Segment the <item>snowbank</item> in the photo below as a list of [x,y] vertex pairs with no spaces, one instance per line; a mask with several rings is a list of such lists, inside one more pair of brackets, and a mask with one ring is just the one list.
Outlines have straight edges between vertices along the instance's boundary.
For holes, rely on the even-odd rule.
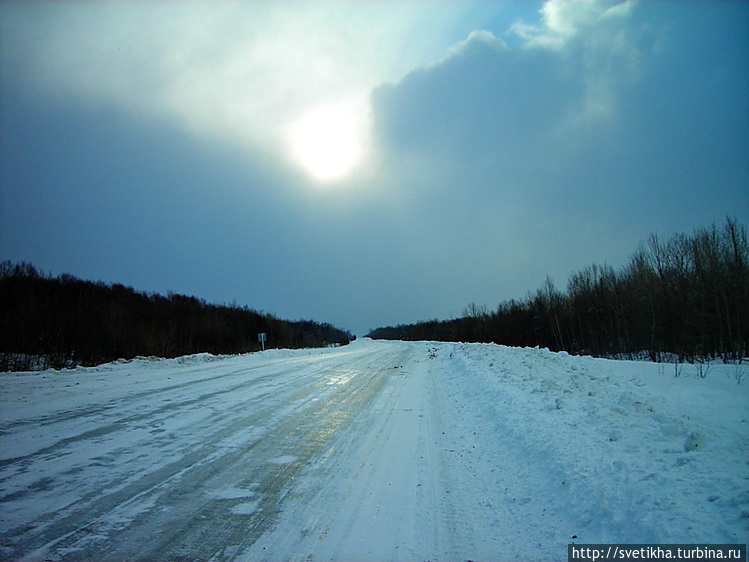
[[726,365],[714,366],[706,378],[698,376],[697,367],[685,365],[679,378],[661,365],[646,362],[616,361],[573,356],[536,349],[519,349],[493,345],[424,343],[425,352],[433,363],[433,376],[441,378],[455,402],[451,415],[461,437],[461,450],[480,449],[478,464],[485,468],[482,477],[502,488],[503,478],[491,476],[506,463],[499,453],[508,450],[529,467],[543,467],[544,486],[536,497],[516,498],[537,505],[534,520],[543,525],[545,504],[565,505],[569,512],[569,542],[598,542],[725,543],[746,542],[749,537],[749,384],[736,382],[740,367]]

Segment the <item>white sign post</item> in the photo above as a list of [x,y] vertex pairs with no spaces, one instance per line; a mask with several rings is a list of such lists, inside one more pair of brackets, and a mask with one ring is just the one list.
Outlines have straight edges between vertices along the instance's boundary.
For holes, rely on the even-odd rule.
[[266,339],[266,333],[259,333],[258,336],[258,341],[260,342],[262,346],[262,350],[264,351],[264,346]]

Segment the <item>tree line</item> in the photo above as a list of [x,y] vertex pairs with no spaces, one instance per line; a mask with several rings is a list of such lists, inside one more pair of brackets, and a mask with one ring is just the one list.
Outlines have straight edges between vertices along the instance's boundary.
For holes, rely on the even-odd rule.
[[46,275],[29,263],[0,262],[0,370],[25,370],[34,367],[90,366],[122,358],[127,359],[142,356],[176,357],[193,353],[234,354],[259,350],[258,333],[267,333],[266,347],[300,348],[349,343],[352,335],[329,324],[310,321],[287,321],[243,307],[211,304],[195,297],[170,293],[166,296],[143,293],[122,285],[80,280],[66,273],[57,277]]
[[536,346],[578,354],[613,357],[640,357],[644,351],[655,362],[670,356],[685,360],[720,358],[727,361],[741,360],[745,357],[749,328],[749,248],[746,228],[730,217],[723,225],[697,229],[691,235],[677,234],[665,239],[654,234],[630,257],[629,262],[618,271],[607,265],[591,265],[571,275],[565,291],[558,290],[550,276],[535,293],[529,293],[525,299],[502,302],[495,311],[471,304],[461,318],[444,321],[435,320],[372,330],[367,337],[386,339],[489,342],[513,346]]

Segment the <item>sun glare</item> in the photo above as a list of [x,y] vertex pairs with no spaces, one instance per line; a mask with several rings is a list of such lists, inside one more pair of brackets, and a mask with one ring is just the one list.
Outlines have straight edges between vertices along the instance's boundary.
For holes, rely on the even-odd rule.
[[290,129],[290,143],[293,160],[317,181],[323,183],[328,183],[348,177],[365,160],[368,131],[368,114],[366,105],[349,101],[318,105],[307,110],[294,122]]

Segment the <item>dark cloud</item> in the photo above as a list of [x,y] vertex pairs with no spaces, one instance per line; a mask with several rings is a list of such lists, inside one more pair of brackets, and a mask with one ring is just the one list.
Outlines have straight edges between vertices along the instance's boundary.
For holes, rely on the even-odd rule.
[[476,35],[440,63],[415,71],[396,84],[384,85],[372,93],[377,139],[387,170],[398,170],[384,181],[408,206],[408,220],[419,233],[421,252],[437,254],[427,266],[450,290],[433,309],[438,317],[458,312],[456,302],[473,299],[495,305],[499,299],[522,296],[524,290],[536,288],[548,272],[564,285],[569,273],[594,261],[620,264],[651,231],[672,232],[720,221],[729,213],[745,221],[749,218],[747,120],[746,74],[746,56],[730,64],[727,56],[709,52],[715,42],[735,41],[740,25],[719,19],[695,35],[691,31],[701,21],[695,11],[671,18],[673,9],[639,5],[593,34],[572,35],[562,46],[508,49],[485,34]]
[[502,46],[498,39],[477,35],[469,39],[464,45],[438,64],[413,72],[396,84],[383,85],[372,93],[373,105],[377,120],[379,142],[393,152],[426,151],[448,155],[451,162],[455,154],[469,153],[473,158],[492,153],[499,155],[517,152],[519,147],[554,130],[565,113],[559,109],[568,108],[580,85],[560,74],[555,55],[545,51],[515,53]]

